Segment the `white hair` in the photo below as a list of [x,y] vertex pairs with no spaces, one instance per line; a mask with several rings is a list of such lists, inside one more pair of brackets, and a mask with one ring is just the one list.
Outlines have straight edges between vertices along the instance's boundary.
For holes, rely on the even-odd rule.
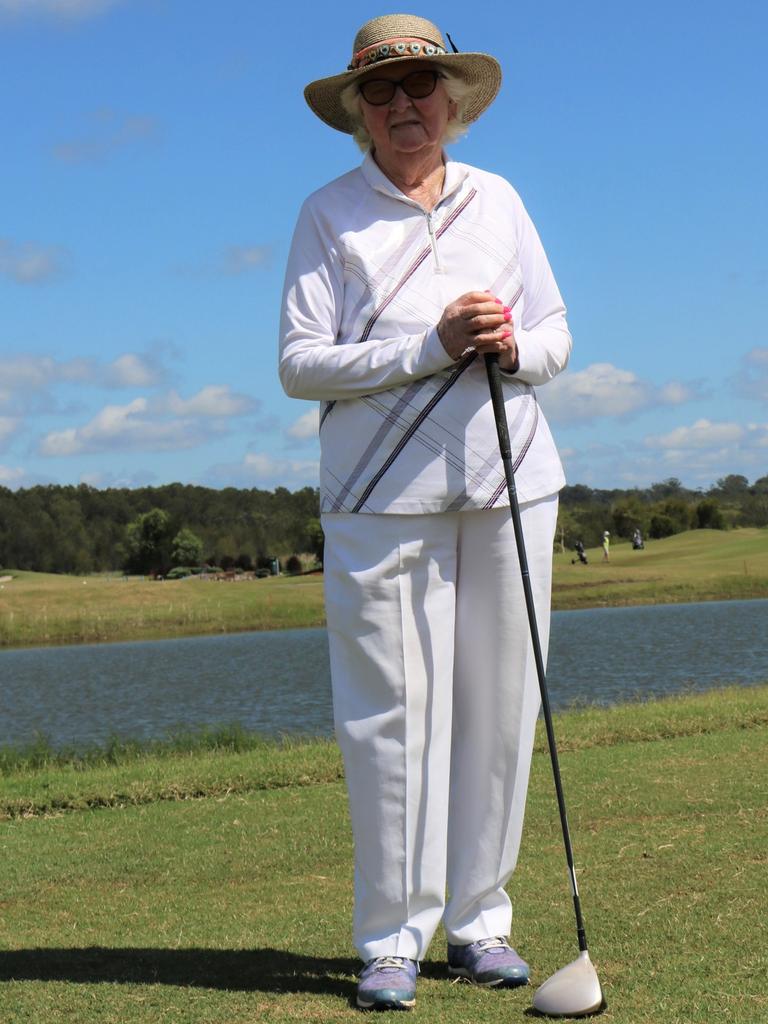
[[[471,92],[471,87],[461,78],[441,65],[439,70],[446,93],[456,106],[456,116],[449,121],[441,141],[446,144],[456,141],[464,135],[468,129],[463,117]],[[353,135],[354,140],[362,151],[367,152],[371,147],[372,141],[363,119],[361,104],[361,97],[357,80],[346,87],[340,95],[342,105],[356,126]]]

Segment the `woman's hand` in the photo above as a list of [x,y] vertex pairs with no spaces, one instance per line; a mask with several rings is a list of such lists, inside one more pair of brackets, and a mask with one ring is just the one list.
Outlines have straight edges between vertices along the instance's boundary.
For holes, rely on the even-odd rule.
[[438,334],[445,350],[454,360],[458,360],[467,350],[475,349],[480,354],[494,352],[499,354],[499,367],[513,372],[517,362],[517,349],[512,321],[511,310],[488,292],[470,292],[463,295],[446,307],[437,326]]

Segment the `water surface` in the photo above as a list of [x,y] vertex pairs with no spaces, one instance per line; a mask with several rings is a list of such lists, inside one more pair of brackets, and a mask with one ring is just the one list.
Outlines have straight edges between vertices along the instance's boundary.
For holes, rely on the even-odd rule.
[[[43,732],[54,746],[102,743],[112,735],[142,739],[162,737],[172,730],[236,722],[269,735],[292,733],[330,735],[333,729],[326,630],[312,629],[251,633],[154,641],[0,651],[0,744],[23,744]],[[768,681],[768,601],[736,601],[554,612],[548,674],[552,706],[557,710],[576,703],[614,704],[621,701],[730,684],[751,685]]]

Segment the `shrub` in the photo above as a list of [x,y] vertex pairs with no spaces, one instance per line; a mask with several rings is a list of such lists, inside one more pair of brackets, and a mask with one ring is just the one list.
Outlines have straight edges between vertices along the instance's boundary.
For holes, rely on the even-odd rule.
[[651,538],[658,539],[671,536],[677,532],[675,521],[669,515],[663,514],[654,514],[651,518],[650,523],[649,534]]
[[184,578],[192,574],[196,571],[199,571],[191,567],[181,566],[175,566],[168,571],[165,578],[169,580],[172,580]]
[[721,509],[717,502],[711,499],[705,499],[698,503],[695,510],[696,520],[696,527],[700,529],[706,529],[706,528],[723,530],[726,526],[725,518]]

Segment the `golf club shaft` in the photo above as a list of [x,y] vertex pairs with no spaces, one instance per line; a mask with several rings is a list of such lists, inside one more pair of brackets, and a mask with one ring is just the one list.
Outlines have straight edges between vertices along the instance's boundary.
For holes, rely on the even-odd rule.
[[500,451],[505,474],[527,612],[541,698],[565,850],[570,876],[579,945],[581,952],[588,950],[581,908],[564,796],[540,639],[538,629],[513,468],[511,447],[497,353],[488,353],[484,356]]

